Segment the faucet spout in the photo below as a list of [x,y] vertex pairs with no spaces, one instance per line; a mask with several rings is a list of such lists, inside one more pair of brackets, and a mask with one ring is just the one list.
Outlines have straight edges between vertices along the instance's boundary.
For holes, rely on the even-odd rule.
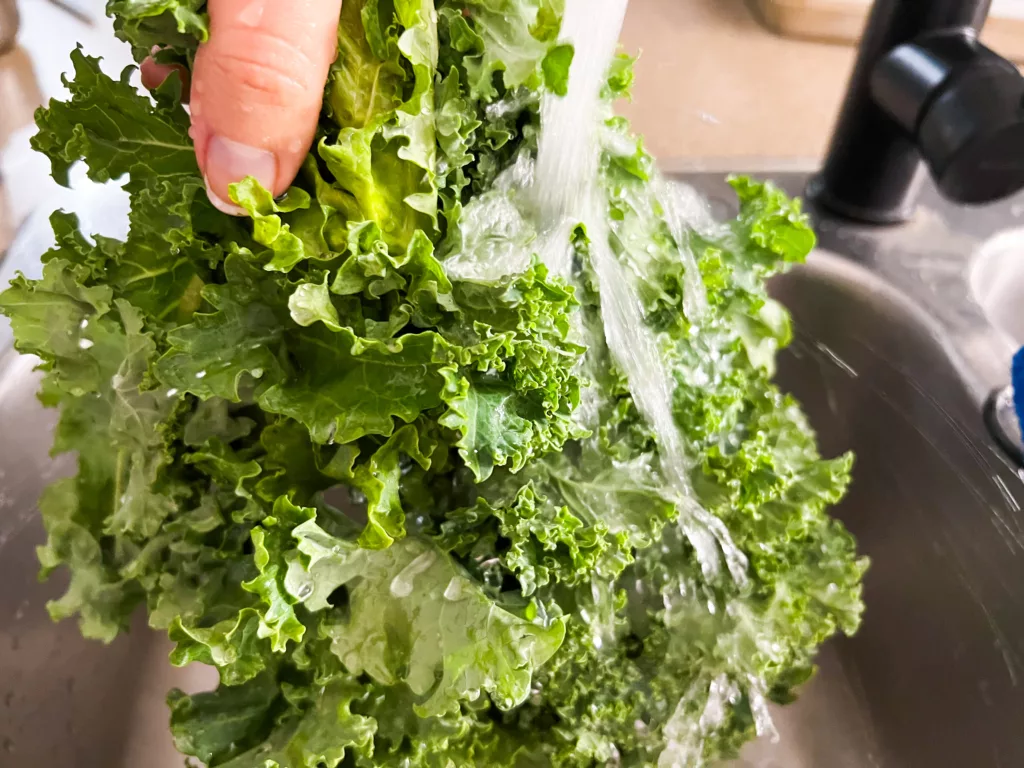
[[846,218],[878,224],[903,222],[913,215],[916,196],[927,167],[941,192],[953,201],[969,204],[989,202],[1005,197],[1024,187],[1024,80],[1015,66],[978,42],[977,35],[988,13],[991,0],[874,0],[847,93],[822,170],[812,181],[808,193],[817,203]]

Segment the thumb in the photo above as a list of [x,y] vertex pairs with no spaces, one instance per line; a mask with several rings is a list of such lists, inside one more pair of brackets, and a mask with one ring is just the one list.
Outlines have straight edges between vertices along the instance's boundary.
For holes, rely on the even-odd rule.
[[337,28],[342,0],[209,0],[210,33],[208,41],[200,46],[194,62],[191,91],[191,134],[211,202],[225,212],[239,214],[241,209],[229,202],[228,186],[251,175],[276,196],[286,190],[296,174],[314,138],[327,72],[336,54]]

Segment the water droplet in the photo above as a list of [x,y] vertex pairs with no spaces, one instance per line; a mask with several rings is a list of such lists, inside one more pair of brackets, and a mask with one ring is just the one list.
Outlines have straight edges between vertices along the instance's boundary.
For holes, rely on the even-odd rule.
[[166,392],[167,397],[172,398],[179,394],[179,390],[176,388],[171,388]]
[[250,371],[252,377],[257,379],[261,378],[264,374],[264,370],[261,368],[255,368]]
[[201,370],[195,374],[195,378],[198,379],[203,379],[207,375],[205,370]]
[[87,350],[94,346],[94,342],[85,338],[81,338],[78,343],[79,348],[83,350]]
[[446,599],[453,602],[464,600],[469,592],[469,584],[467,580],[459,576],[454,576],[448,584],[443,594]]
[[390,585],[390,591],[393,596],[401,598],[409,596],[414,589],[416,576],[430,568],[436,559],[436,552],[429,550],[420,554],[394,577]]
[[88,318],[86,318],[81,321],[79,328],[83,330],[87,328],[89,322]]
[[298,590],[296,595],[300,600],[304,600],[310,596],[313,592],[313,586],[308,583],[304,583]]
[[709,613],[714,614],[716,613],[716,608],[715,604],[712,600],[708,600],[707,605],[707,606]]

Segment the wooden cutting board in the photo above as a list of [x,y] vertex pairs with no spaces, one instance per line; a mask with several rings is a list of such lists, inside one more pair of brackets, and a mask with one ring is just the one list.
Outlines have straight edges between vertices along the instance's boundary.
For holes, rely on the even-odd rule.
[[[804,39],[828,42],[853,43],[859,40],[872,0],[754,0],[754,4],[766,26],[781,35]],[[995,0],[991,13],[981,36],[984,43],[1004,56],[1018,63],[1024,63],[1024,0]]]

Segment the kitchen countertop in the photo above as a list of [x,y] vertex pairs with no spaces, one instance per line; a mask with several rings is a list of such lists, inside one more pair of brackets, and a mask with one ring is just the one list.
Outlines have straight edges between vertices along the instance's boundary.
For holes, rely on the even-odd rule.
[[662,165],[670,168],[733,169],[812,169],[824,154],[853,63],[854,47],[782,38],[760,25],[745,0],[631,0],[621,39],[624,49],[639,56],[633,102],[620,107]]

